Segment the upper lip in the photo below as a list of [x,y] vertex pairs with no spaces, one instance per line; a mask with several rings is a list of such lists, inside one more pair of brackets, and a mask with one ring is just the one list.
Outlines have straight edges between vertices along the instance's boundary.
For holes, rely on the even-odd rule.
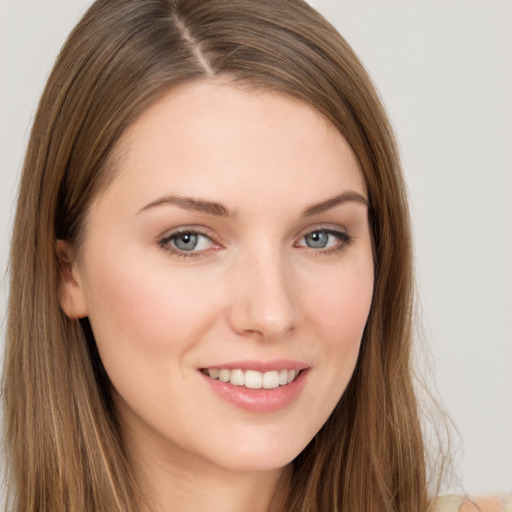
[[234,362],[214,364],[202,367],[201,369],[210,369],[214,368],[221,369],[228,369],[232,370],[236,369],[260,371],[261,372],[277,371],[285,369],[299,371],[310,367],[311,366],[305,363],[287,359],[281,359],[279,360],[266,361],[254,360],[234,361]]

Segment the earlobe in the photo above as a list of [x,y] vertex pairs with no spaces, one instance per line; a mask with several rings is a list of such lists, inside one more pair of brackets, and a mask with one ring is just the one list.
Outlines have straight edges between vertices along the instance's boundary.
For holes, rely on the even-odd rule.
[[84,292],[76,264],[75,254],[72,246],[70,242],[63,240],[57,240],[56,245],[56,253],[59,265],[59,286],[58,290],[59,296],[59,301],[62,309],[67,316],[72,319],[82,318],[88,316],[88,311]]

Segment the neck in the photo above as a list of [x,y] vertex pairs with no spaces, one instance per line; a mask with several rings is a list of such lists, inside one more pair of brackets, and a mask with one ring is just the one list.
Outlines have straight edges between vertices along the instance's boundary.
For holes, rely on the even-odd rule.
[[139,488],[144,498],[144,503],[139,503],[139,509],[143,512],[181,512],[193,510],[199,512],[284,512],[284,502],[288,494],[291,472],[291,465],[281,468],[252,471],[234,471],[214,465],[199,457],[178,449],[162,449],[152,450],[148,445],[135,447],[135,443],[127,443],[130,448],[128,455]]
[[211,466],[200,461],[187,467],[173,463],[168,464],[160,460],[149,465],[139,461],[136,477],[149,501],[148,505],[140,508],[145,512],[179,512],[193,510],[199,512],[263,512],[283,510],[282,506],[288,487],[290,468],[252,472],[234,472]]
[[164,472],[161,468],[153,468],[150,474],[146,469],[145,476],[145,481],[152,484],[145,487],[151,491],[151,504],[154,508],[154,512],[178,512],[194,510],[200,512],[259,512],[276,511],[273,500],[282,472],[278,473],[274,471],[242,474],[234,473],[227,474],[223,471],[188,474],[182,471],[177,472],[173,469]]

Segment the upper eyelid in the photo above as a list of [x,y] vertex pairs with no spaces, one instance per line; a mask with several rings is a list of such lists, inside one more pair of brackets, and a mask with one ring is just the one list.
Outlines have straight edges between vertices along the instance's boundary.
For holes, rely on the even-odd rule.
[[157,237],[159,241],[164,241],[172,239],[173,237],[188,233],[203,236],[215,242],[214,237],[208,233],[210,230],[203,228],[188,226],[183,226],[185,227],[180,227],[167,230],[162,234]]
[[294,243],[296,243],[303,239],[308,235],[317,232],[324,232],[333,236],[341,235],[337,238],[345,240],[354,238],[346,230],[327,228],[317,228],[315,229],[309,230],[305,232],[296,239],[298,241]]
[[321,224],[313,226],[309,226],[301,230],[295,235],[295,239],[300,239],[309,234],[314,232],[323,231],[328,232],[332,234],[338,233],[346,236],[350,236],[348,229],[344,227],[339,225],[335,225],[328,223],[324,224]]

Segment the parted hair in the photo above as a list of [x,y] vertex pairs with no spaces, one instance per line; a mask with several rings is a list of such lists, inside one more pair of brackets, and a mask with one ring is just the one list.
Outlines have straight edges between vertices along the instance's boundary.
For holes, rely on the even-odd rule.
[[413,313],[412,251],[407,199],[394,137],[381,102],[362,64],[342,36],[320,15],[302,0],[98,0],[90,7],[64,44],[41,98],[30,137],[20,184],[10,260],[10,288],[2,394],[4,405],[4,446],[7,470],[7,510],[14,512],[137,512],[144,498],[128,463],[111,396],[111,385],[98,355],[88,320],[68,319],[59,306],[60,267],[56,252],[57,238],[80,245],[87,210],[96,194],[116,175],[116,141],[141,112],[176,85],[197,80],[220,79],[258,89],[278,91],[308,103],[327,118],[346,139],[358,158],[371,203],[369,219],[373,244],[375,281],[372,304],[355,370],[350,383],[328,421],[293,463],[290,491],[284,500],[286,512],[424,512],[429,507],[425,451],[412,376],[411,350]]

